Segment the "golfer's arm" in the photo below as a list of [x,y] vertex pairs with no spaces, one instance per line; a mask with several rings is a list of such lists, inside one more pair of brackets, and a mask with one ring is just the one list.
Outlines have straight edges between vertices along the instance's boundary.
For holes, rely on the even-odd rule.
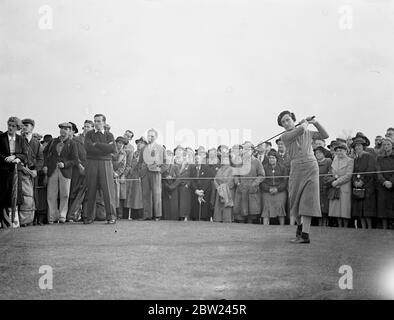
[[288,131],[282,134],[281,139],[285,144],[288,144],[294,141],[297,137],[302,135],[305,132],[307,124],[306,123],[297,127],[290,131]]
[[316,121],[314,124],[314,125],[318,131],[322,139],[326,139],[330,136],[329,135],[322,125],[318,122]]

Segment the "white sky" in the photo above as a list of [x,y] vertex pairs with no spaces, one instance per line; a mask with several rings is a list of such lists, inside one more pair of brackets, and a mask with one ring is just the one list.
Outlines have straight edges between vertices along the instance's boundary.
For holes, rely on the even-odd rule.
[[[329,139],[362,130],[372,139],[378,134],[384,134],[387,127],[394,126],[394,1],[277,0],[63,0],[0,0],[0,130],[5,130],[8,116],[30,117],[36,120],[36,132],[58,134],[57,123],[71,120],[81,126],[84,120],[99,112],[105,113],[116,137],[129,127],[140,137],[151,126],[161,131],[161,142],[171,147],[181,142],[182,127],[198,136],[198,130],[209,129],[241,130],[238,138],[228,142],[235,143],[250,137],[253,142],[265,139],[281,131],[276,122],[277,113],[285,109],[293,110],[299,118],[315,114],[331,135]],[[46,4],[53,8],[53,28],[45,31],[39,28],[39,7]],[[343,15],[338,10],[345,5],[350,5],[353,13],[352,29],[340,29],[340,20]],[[164,129],[173,122],[177,139],[168,139],[172,134]],[[251,136],[242,136],[242,130],[249,132]],[[190,142],[193,148],[202,141]]]

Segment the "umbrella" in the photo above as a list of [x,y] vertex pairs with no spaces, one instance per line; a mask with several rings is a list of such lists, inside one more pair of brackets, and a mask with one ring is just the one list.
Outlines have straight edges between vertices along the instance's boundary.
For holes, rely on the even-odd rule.
[[11,206],[11,222],[12,226],[14,224],[16,209],[17,209],[18,189],[18,166],[19,165],[15,164],[13,173],[12,186]]

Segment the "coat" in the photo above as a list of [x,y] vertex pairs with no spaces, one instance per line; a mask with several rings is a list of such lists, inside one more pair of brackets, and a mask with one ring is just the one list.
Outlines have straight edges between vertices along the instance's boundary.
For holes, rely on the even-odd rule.
[[[375,217],[376,215],[377,204],[376,201],[376,174],[360,174],[360,178],[363,183],[363,187],[361,187],[365,189],[365,198],[361,200],[356,198],[352,195],[352,217]],[[354,158],[354,173],[370,172],[376,171],[376,161],[374,156],[370,153],[364,151],[359,157]],[[352,180],[353,188],[358,175],[354,174]]]
[[[393,219],[394,217],[394,156],[393,152],[390,156],[382,155],[377,158],[377,170],[380,171],[393,171],[393,172],[383,172],[377,174],[377,218],[388,218]],[[393,188],[388,189],[382,184],[386,181],[390,181],[393,185]]]
[[29,169],[34,170],[40,171],[41,170],[43,166],[44,158],[43,152],[41,148],[41,144],[40,143],[36,138],[32,137],[28,142],[26,138],[26,142],[28,151],[28,163],[27,165]]
[[[236,187],[234,199],[234,206],[233,213],[236,219],[240,219],[249,215],[257,215],[261,214],[261,200],[260,185],[264,179],[265,175],[264,169],[262,163],[254,157],[250,157],[250,168],[247,173],[243,175],[239,175],[235,176],[235,181]],[[242,165],[246,168],[246,164]]]
[[72,175],[72,168],[78,164],[78,152],[76,144],[73,140],[69,139],[65,140],[63,148],[59,156],[56,150],[56,146],[61,142],[59,138],[55,138],[48,146],[48,149],[46,153],[44,153],[44,164],[48,169],[48,178],[52,175],[56,168],[58,162],[64,162],[64,168],[60,169],[62,175],[66,178],[71,179]]
[[140,171],[140,177],[142,178],[146,175],[147,171],[156,172],[162,172],[162,167],[166,166],[165,165],[166,161],[165,149],[160,145],[156,143],[149,144],[142,148],[141,153],[139,157]]
[[162,175],[163,180],[162,181],[162,193],[163,219],[168,220],[179,220],[179,197],[178,190],[175,178],[179,176],[179,165],[171,164],[167,166]]
[[124,173],[126,166],[127,153],[123,150],[121,150],[112,156],[112,161],[114,173],[118,176],[115,180],[115,187],[116,203],[116,207],[119,207],[121,198],[122,199],[126,199],[126,185],[125,180]]
[[72,174],[69,199],[75,199],[81,187],[84,185],[85,181],[85,177],[86,157],[86,152],[82,139],[78,136],[79,137],[74,137],[73,140],[77,149],[78,157],[78,163],[73,166],[72,169]]
[[329,216],[334,217],[345,218],[350,219],[351,215],[351,204],[352,188],[351,183],[352,175],[354,167],[354,160],[347,156],[343,159],[340,159],[336,156],[335,156],[330,168],[329,173],[334,176],[338,176],[337,180],[338,186],[340,190],[340,198],[333,200],[329,200]]
[[[5,162],[5,158],[11,155],[9,147],[8,132],[0,134],[0,210],[4,207],[11,207],[12,189],[12,182],[15,164]],[[23,165],[28,164],[28,151],[26,142],[24,138],[16,134],[15,143],[15,156],[20,159]],[[17,204],[19,205],[23,203],[22,188],[21,179],[19,178],[18,189],[18,195]],[[20,178],[21,173],[19,173],[19,176]]]
[[[261,185],[261,188],[262,192],[269,192],[270,187],[276,187],[278,190],[278,192],[282,192],[287,190],[288,182],[288,178],[285,178],[282,176],[287,176],[289,172],[288,172],[287,168],[282,165],[278,163],[274,169],[270,164],[268,164],[264,166],[265,178]],[[275,177],[277,176],[281,176],[283,177],[277,178]]]
[[278,156],[278,163],[286,168],[289,173],[290,171],[290,158],[288,152],[286,151],[283,155],[278,152],[277,154]]
[[[262,217],[269,218],[269,217],[286,216],[287,191],[288,185],[288,178],[286,177],[289,173],[289,167],[286,167],[284,163],[278,161],[275,167],[271,166],[269,163],[264,166],[265,178],[261,185],[263,204]],[[272,195],[269,189],[273,187],[277,188],[277,193]]]
[[192,202],[191,184],[191,180],[187,179],[191,177],[191,172],[192,164],[187,164],[183,165],[175,164],[179,169],[175,184],[178,190],[179,204],[179,217],[185,217],[189,218],[191,214]]
[[[210,166],[206,164],[202,164],[200,168],[199,172],[197,172],[197,165],[192,166],[191,171],[191,178],[197,178],[201,177],[203,179],[195,179],[191,180],[191,184],[192,202],[192,214],[191,218],[198,220],[199,217],[204,220],[208,220],[211,216],[211,207],[210,198],[212,190],[213,173]],[[200,210],[200,204],[198,200],[198,197],[195,193],[196,190],[204,190],[204,198],[205,202],[201,202],[201,213]],[[206,179],[211,177],[212,179]]]
[[[215,195],[214,212],[214,216],[220,216],[219,212],[227,205],[232,208],[231,202],[233,202],[235,190],[235,181],[233,173],[233,168],[227,165],[222,165],[218,170],[214,179],[214,184],[216,192]],[[223,192],[224,190],[223,185],[227,185],[229,192],[227,199],[224,199],[222,193],[221,195],[218,189],[220,188]],[[224,200],[227,200],[225,204]]]
[[329,206],[328,193],[329,187],[325,181],[325,177],[324,175],[329,173],[332,164],[332,160],[329,158],[325,157],[322,161],[318,161],[319,171],[319,177],[320,197],[320,203],[321,207],[322,215],[327,215],[329,211]]
[[132,157],[130,170],[127,172],[126,179],[126,184],[127,198],[125,207],[135,209],[143,209],[142,187],[140,177],[140,162],[139,164],[140,151],[138,150],[133,153],[133,157]]

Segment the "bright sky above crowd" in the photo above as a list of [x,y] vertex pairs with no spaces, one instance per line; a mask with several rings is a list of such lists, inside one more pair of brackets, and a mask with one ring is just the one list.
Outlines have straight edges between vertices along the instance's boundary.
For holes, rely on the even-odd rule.
[[[326,128],[332,139],[362,131],[373,140],[376,135],[384,135],[386,128],[394,125],[394,1],[278,0],[134,0],[70,0],[24,1],[2,0],[0,7],[0,130],[6,130],[6,119],[12,115],[36,120],[36,132],[58,134],[58,123],[73,120],[80,128],[85,119],[91,119],[95,113],[105,113],[115,137],[130,128],[138,138],[152,127],[160,131],[159,141],[170,147],[180,144],[196,147],[201,144],[208,146],[221,142],[232,144],[250,140],[255,143],[280,132],[276,119],[281,110],[293,110],[299,119],[314,114]],[[222,136],[222,141],[203,141],[205,133]]]

